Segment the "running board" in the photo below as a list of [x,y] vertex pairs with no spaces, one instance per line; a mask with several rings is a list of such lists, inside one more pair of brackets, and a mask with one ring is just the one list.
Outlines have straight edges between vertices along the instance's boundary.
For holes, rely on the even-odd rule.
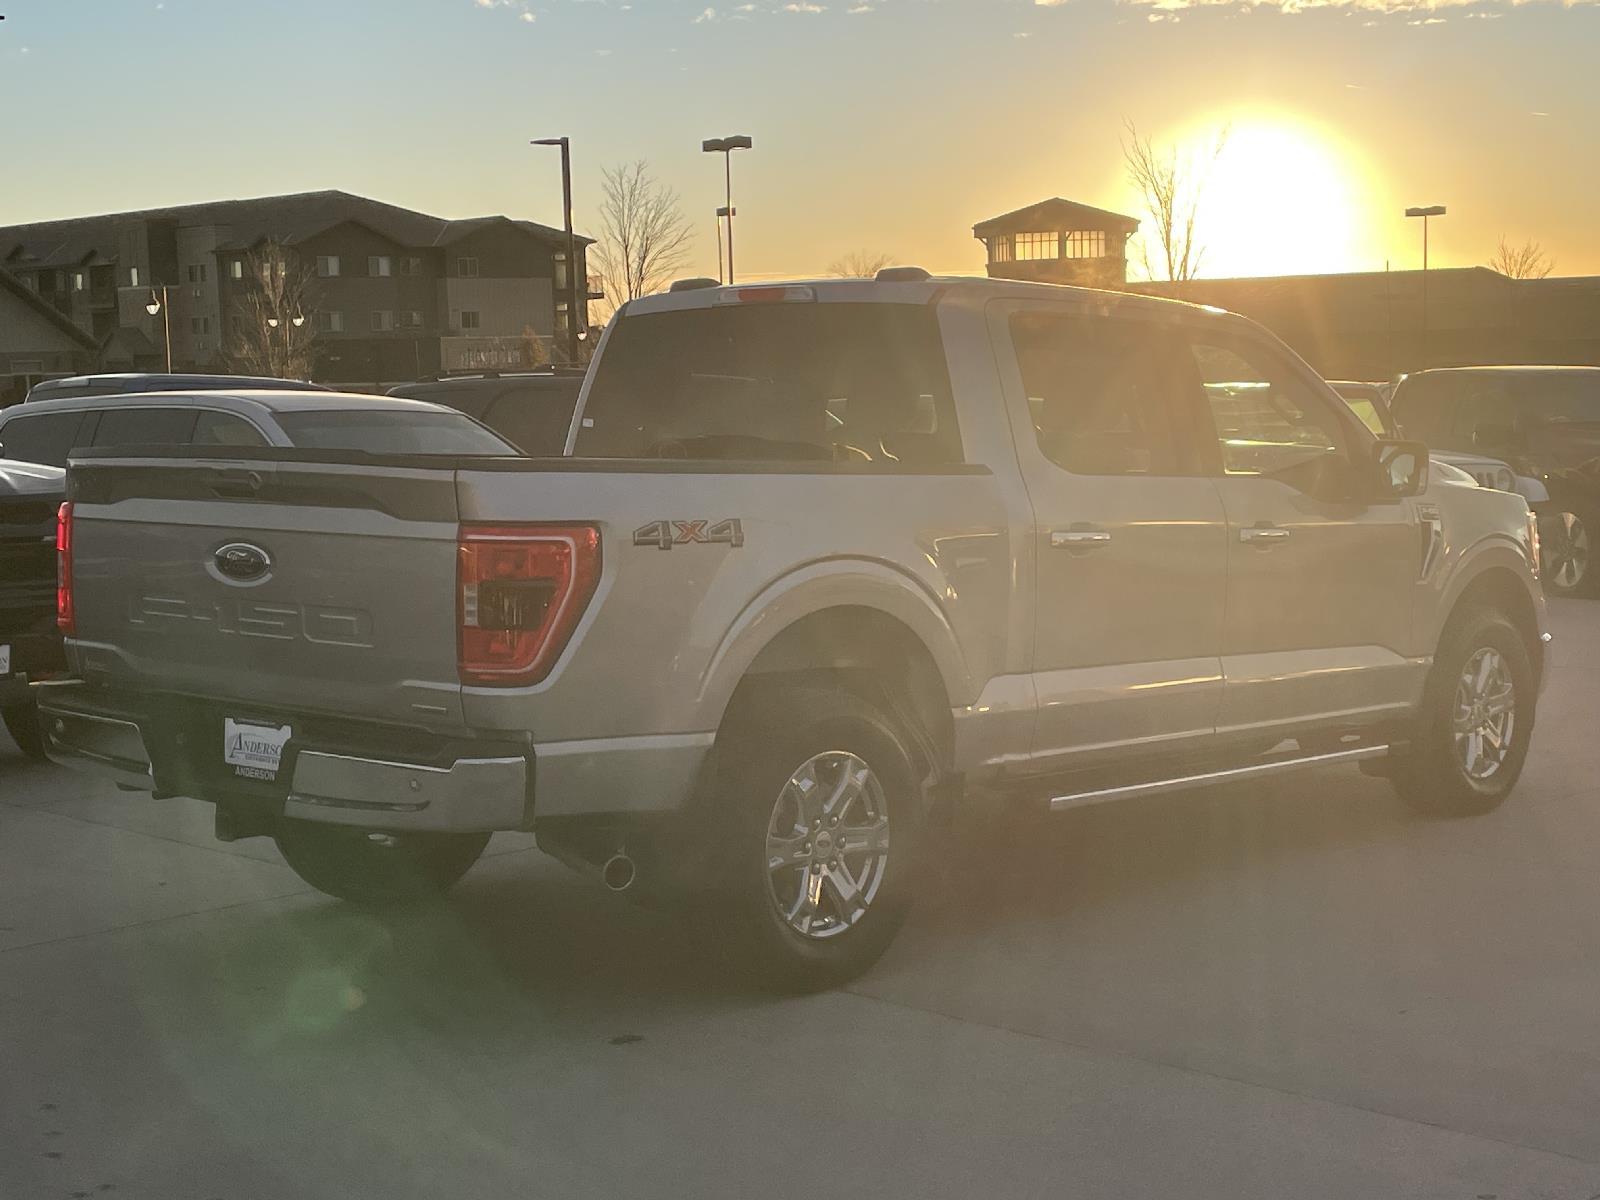
[[1345,750],[1310,755],[1141,783],[1105,788],[1057,796],[1048,801],[1050,810],[1059,811],[1122,799],[1159,794],[1225,782],[1259,778],[1316,766],[1353,762],[1388,754],[1391,746],[1383,744],[1362,746]]

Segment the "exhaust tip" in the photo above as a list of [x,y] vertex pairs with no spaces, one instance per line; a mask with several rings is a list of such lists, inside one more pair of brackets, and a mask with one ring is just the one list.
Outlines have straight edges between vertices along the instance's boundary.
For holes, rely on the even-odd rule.
[[618,853],[605,862],[601,871],[601,877],[606,887],[614,892],[626,891],[634,882],[636,875],[636,867],[634,862],[627,854]]

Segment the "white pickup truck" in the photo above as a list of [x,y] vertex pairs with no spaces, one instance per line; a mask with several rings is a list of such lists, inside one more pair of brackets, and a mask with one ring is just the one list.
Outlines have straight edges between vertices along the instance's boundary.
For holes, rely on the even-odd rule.
[[440,890],[467,872],[494,830],[534,830],[542,848],[623,888],[696,896],[717,919],[733,958],[781,987],[826,987],[864,968],[884,950],[905,914],[932,819],[955,805],[1032,804],[1057,809],[1292,769],[1358,761],[1430,807],[1456,813],[1492,808],[1513,788],[1529,745],[1547,641],[1535,530],[1521,497],[1429,478],[1425,447],[1375,438],[1304,363],[1252,322],[1219,311],[1147,298],[1010,282],[944,279],[901,268],[870,280],[720,288],[695,283],[626,306],[602,338],[562,459],[371,455],[261,447],[91,450],[73,458],[61,524],[61,617],[76,681],[43,689],[50,754],[135,788],[214,802],[219,837],[272,835],[301,876],[331,894],[373,903]]

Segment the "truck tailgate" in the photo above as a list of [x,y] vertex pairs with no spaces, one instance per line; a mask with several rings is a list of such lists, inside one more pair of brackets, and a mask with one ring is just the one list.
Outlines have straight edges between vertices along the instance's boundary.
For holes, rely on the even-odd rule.
[[262,710],[297,710],[453,729],[462,725],[457,659],[456,549],[458,528],[454,464],[403,466],[377,460],[320,461],[313,455],[273,450],[271,458],[128,457],[74,459],[70,476],[76,667],[84,679],[113,686],[245,702]]

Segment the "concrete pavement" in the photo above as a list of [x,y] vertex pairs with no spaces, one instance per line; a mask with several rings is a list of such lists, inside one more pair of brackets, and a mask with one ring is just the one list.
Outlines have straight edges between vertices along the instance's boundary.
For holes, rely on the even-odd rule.
[[501,838],[443,908],[400,916],[370,916],[308,892],[266,843],[215,844],[206,805],[127,796],[0,749],[0,1199],[88,1196],[166,1200],[558,1196],[1053,1196],[1574,1198],[1600,1197],[1600,880],[1594,719],[1600,676],[1600,603],[1556,605],[1554,669],[1522,788],[1497,814],[1462,822],[1417,818],[1380,783],[1346,769],[966,829],[897,945],[871,974],[839,994],[780,1000],[726,992],[690,952],[698,929],[621,903],[533,852],[526,838]]

